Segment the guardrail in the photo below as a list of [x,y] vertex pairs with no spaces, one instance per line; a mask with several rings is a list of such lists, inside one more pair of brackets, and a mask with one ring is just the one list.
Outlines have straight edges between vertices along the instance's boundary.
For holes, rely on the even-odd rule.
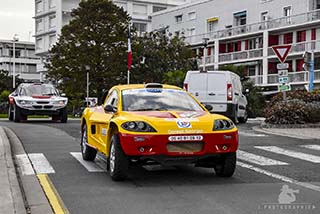
[[248,50],[236,52],[231,53],[219,54],[219,62],[235,61],[238,60],[248,59],[262,57],[263,55],[263,49],[255,49],[251,50]]
[[[292,44],[292,47],[289,53],[290,54],[294,53],[298,53],[307,51],[316,50],[320,50],[320,40],[315,40],[313,41],[304,42],[296,43]],[[268,50],[268,56],[272,56],[275,55],[275,54],[272,49],[272,47],[269,47]]]
[[[290,84],[291,83],[303,82],[307,83],[309,80],[309,71],[299,71],[297,72],[289,72],[288,75]],[[278,74],[269,74],[268,77],[268,84],[271,84],[278,83]],[[315,70],[314,73],[314,81],[320,81],[320,70]]]

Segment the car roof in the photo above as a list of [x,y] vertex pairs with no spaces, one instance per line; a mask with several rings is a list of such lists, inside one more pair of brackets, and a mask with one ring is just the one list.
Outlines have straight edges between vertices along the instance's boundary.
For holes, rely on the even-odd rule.
[[[121,91],[123,90],[134,89],[139,89],[146,88],[146,85],[148,84],[127,84],[125,85],[117,85],[111,88],[111,89],[115,89],[115,88]],[[157,84],[157,86],[162,85],[162,88],[167,89],[169,89],[184,90],[176,86],[164,84],[162,84],[154,83]],[[152,85],[153,83],[148,83],[149,87],[152,88],[153,88]],[[157,87],[155,86],[155,88],[159,88]]]
[[21,83],[20,86],[23,86],[24,88],[24,86],[37,85],[53,86],[52,84],[44,83]]

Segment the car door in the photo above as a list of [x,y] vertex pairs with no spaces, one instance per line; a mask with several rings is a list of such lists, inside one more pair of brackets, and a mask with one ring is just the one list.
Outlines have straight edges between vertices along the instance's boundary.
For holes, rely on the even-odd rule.
[[207,73],[191,73],[190,76],[188,84],[188,91],[194,96],[201,102],[203,102],[206,100],[207,86]]
[[211,73],[208,73],[207,84],[207,89],[206,98],[204,102],[204,103],[209,104],[213,107],[212,113],[213,112],[226,112],[227,110],[227,86],[226,73],[224,72],[215,72]]

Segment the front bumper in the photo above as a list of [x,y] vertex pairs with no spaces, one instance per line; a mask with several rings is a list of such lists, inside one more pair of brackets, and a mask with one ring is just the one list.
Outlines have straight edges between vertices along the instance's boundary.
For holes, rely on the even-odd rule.
[[60,115],[63,108],[55,109],[44,109],[46,108],[38,109],[29,109],[21,108],[21,113],[25,115],[46,115],[53,116]]
[[[193,136],[193,134],[177,135],[154,135],[132,134],[125,134],[121,133],[119,134],[121,145],[123,149],[125,154],[129,156],[156,156],[161,155],[173,157],[190,156],[203,156],[215,154],[221,154],[233,152],[237,151],[238,145],[238,131],[231,132],[219,132],[207,134],[196,134],[202,136],[200,141],[195,140],[183,141],[183,136]],[[174,142],[170,140],[172,136],[178,137],[180,140]]]

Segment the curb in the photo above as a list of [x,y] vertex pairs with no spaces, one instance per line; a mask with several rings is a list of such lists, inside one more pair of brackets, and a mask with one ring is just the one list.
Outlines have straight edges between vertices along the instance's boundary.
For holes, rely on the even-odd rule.
[[19,182],[17,176],[15,167],[12,156],[12,153],[9,141],[2,127],[0,127],[0,146],[2,146],[3,150],[0,155],[0,159],[1,163],[0,164],[2,167],[0,175],[1,175],[0,180],[0,186],[5,185],[1,188],[0,205],[0,213],[17,213],[26,214],[26,210]]
[[[43,191],[38,179],[37,178],[35,173],[28,175],[24,175],[18,163],[17,164],[17,159],[14,158],[16,165],[17,176],[18,176],[25,204],[26,210],[27,208],[28,213],[37,214],[53,214],[53,212],[49,202]],[[15,158],[17,154],[18,155],[26,155],[26,153],[21,142],[11,129],[4,127],[7,136],[11,144],[12,150]]]

